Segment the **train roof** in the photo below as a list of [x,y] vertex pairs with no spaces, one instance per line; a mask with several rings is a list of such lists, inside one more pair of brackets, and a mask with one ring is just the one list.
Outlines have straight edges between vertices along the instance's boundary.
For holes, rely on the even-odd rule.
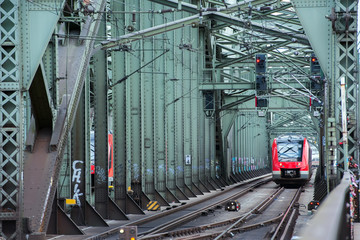
[[282,141],[280,142],[287,141],[291,142],[294,141],[301,141],[305,139],[305,137],[300,135],[287,135],[285,136],[281,136],[276,138],[277,141]]

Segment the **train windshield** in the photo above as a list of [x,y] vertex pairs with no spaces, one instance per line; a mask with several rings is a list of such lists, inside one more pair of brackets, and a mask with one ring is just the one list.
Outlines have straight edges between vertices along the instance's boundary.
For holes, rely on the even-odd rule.
[[278,160],[280,162],[301,162],[302,160],[302,153],[303,141],[288,141],[284,142],[277,142]]

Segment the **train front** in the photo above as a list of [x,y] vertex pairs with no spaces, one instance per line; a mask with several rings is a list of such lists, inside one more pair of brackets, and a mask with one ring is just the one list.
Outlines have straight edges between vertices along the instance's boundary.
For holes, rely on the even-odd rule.
[[284,139],[274,139],[272,147],[272,165],[273,181],[278,184],[285,185],[290,184],[303,184],[309,180],[311,174],[310,171],[309,162],[311,165],[311,159],[309,161],[309,157],[311,158],[311,151],[308,143],[306,138],[298,138],[294,139],[290,138]]

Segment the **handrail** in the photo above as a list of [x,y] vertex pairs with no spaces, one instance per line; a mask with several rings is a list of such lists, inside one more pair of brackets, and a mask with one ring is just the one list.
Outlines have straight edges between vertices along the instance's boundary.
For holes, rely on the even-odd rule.
[[325,239],[329,240],[344,239],[350,239],[351,233],[350,217],[349,190],[350,192],[351,177],[349,172],[344,172],[343,178],[340,183],[327,197],[323,203],[319,207],[317,212],[303,231],[301,235],[301,240]]

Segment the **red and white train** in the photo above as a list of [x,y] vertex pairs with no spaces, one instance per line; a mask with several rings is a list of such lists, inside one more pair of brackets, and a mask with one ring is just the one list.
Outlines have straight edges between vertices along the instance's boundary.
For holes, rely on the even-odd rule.
[[[114,147],[113,140],[113,135],[110,131],[108,134],[108,177],[109,185],[112,185],[113,181],[114,169],[113,162],[114,164],[113,153],[113,145]],[[95,148],[94,144],[95,144],[94,136],[94,132],[92,130],[90,136],[90,141],[91,147],[90,145],[91,150],[90,159],[91,163],[90,164],[90,172],[93,177],[95,173],[95,152],[94,154],[95,149],[93,148]]]
[[312,165],[312,151],[309,143],[306,138],[298,136],[289,136],[285,137],[275,138],[272,145],[272,177],[274,182],[281,185],[302,184],[306,183],[311,178],[312,170],[311,163]]

